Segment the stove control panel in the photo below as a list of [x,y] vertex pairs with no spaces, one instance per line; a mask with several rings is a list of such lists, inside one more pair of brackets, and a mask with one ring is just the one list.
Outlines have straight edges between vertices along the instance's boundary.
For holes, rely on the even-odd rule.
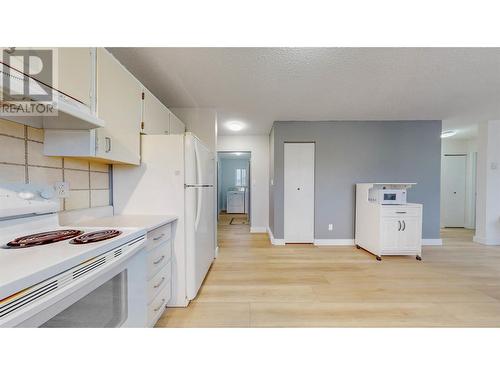
[[2,183],[0,186],[0,219],[17,216],[35,214],[42,214],[56,212],[60,210],[60,199],[56,196],[54,187],[50,185],[11,183]]

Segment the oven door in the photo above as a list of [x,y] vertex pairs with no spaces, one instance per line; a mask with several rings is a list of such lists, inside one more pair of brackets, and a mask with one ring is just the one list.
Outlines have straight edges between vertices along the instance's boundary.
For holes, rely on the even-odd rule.
[[97,276],[79,285],[65,291],[63,296],[43,310],[37,309],[37,312],[16,326],[27,327],[84,327],[89,328],[112,327],[147,327],[147,297],[145,279],[146,281],[146,255],[144,251],[139,251],[132,256],[125,260],[106,269],[101,270]]

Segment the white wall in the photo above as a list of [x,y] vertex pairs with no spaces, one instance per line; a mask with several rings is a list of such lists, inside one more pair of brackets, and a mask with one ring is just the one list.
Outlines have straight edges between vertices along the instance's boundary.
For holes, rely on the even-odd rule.
[[484,244],[491,245],[500,245],[500,142],[500,121],[490,121],[479,125],[478,142],[477,178],[476,223],[476,234],[474,237],[474,241]]
[[215,153],[217,141],[217,114],[215,110],[206,108],[171,108],[172,112],[186,125],[186,131],[192,132],[205,144],[209,147],[211,151]]
[[[466,177],[466,191],[465,214],[465,227],[471,229],[475,228],[475,209],[476,193],[475,170],[475,156],[477,152],[477,139],[471,139],[465,140],[449,138],[449,139],[442,139],[442,148],[441,152],[442,156],[441,171],[441,181],[443,177],[444,170],[443,157],[446,154],[463,154],[467,156]],[[441,220],[443,219],[444,200],[443,183],[441,183]],[[442,220],[441,222],[441,227],[443,227]]]
[[250,197],[251,232],[267,232],[269,213],[269,137],[266,135],[258,135],[252,136],[219,136],[217,143],[217,151],[247,151],[251,152],[251,167],[250,172],[251,182]]

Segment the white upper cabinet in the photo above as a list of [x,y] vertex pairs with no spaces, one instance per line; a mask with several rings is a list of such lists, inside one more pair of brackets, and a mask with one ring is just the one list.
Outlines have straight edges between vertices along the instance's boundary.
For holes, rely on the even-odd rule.
[[179,119],[171,112],[170,115],[170,134],[181,134],[185,132],[185,124]]
[[150,135],[165,134],[181,134],[185,132],[185,124],[180,120],[162,103],[148,90],[144,88],[143,111],[143,122],[142,133]]
[[89,107],[92,106],[93,95],[92,91],[95,84],[95,55],[92,48],[57,48],[58,64],[58,80],[55,88],[81,102]]
[[97,130],[96,149],[96,157],[127,164],[140,164],[140,131],[142,116],[142,86],[110,53],[103,48],[98,48],[97,53],[97,115],[105,121],[105,127]]
[[149,135],[162,134],[170,134],[170,110],[159,101],[151,92],[144,88],[143,113],[143,121],[142,132]]

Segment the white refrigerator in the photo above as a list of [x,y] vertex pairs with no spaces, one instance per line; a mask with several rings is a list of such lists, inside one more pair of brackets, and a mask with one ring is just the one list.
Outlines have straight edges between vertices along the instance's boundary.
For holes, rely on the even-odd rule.
[[194,299],[216,255],[215,166],[215,155],[192,133],[170,135],[141,135],[141,166],[128,166],[116,165],[113,169],[113,203],[116,214],[163,215],[174,215],[179,218],[174,226],[173,253],[172,297],[167,306],[187,306],[190,300]]

